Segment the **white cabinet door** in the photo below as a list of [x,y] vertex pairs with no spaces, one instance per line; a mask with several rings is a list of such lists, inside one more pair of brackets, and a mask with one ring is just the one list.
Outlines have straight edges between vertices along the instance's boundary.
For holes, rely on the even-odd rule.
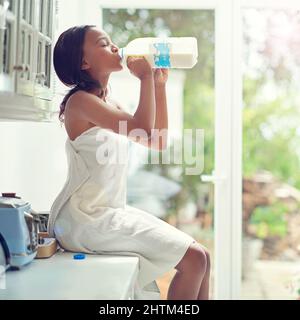
[[53,31],[54,8],[54,0],[38,0],[39,5],[37,11],[38,14],[36,35],[36,44],[37,48],[36,53],[36,59],[34,85],[34,97],[47,100],[53,100],[53,85],[51,67],[51,60],[54,29]]
[[[15,78],[14,76],[15,72],[14,70],[16,58],[16,51],[17,40],[16,42],[17,34],[17,22],[18,6],[18,2],[10,0],[8,10],[6,16],[6,29],[0,29],[0,51],[1,55],[0,64],[0,91],[13,92],[15,91]],[[0,0],[0,5],[3,6],[4,4],[4,0]]]
[[17,47],[17,57],[15,69],[16,75],[16,92],[23,95],[32,96],[34,95],[34,89],[33,82],[35,69],[34,68],[34,62],[33,58],[35,47],[34,30],[35,32],[35,4],[33,0],[20,0],[19,3],[18,28]]
[[19,12],[18,45],[17,50],[18,54],[17,59],[17,93],[34,97],[36,99],[52,100],[53,96],[53,92],[51,68],[51,60],[53,36],[54,0],[20,0]]

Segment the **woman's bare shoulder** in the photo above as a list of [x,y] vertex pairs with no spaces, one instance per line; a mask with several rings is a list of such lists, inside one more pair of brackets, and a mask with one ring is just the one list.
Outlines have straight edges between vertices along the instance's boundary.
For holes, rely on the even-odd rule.
[[79,109],[83,102],[84,104],[84,99],[86,92],[82,91],[77,91],[69,98],[66,104],[65,111],[64,119],[65,128],[70,139],[73,140],[82,133],[93,126],[95,125],[91,123],[90,122],[85,120],[80,117],[80,113],[78,111],[78,107]]
[[73,93],[68,99],[65,105],[65,112],[64,110],[65,116],[69,114],[73,114],[74,112],[79,106],[82,102],[82,98],[83,94],[79,91]]
[[81,90],[79,90],[72,94],[68,100],[67,104],[71,105],[69,104],[75,105],[79,102],[82,102],[83,99],[91,96],[92,94],[88,92]]

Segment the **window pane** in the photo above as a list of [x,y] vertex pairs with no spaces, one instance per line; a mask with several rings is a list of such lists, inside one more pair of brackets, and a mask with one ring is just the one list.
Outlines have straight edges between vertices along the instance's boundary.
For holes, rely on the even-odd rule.
[[[29,33],[28,38],[28,42],[27,46],[28,44],[27,51],[28,49],[27,56],[27,63],[30,69],[31,69],[32,62],[31,59],[31,46],[32,40],[31,42],[32,37]],[[31,73],[29,70],[27,73],[27,78],[29,81]]]
[[44,10],[45,0],[40,0],[40,8],[39,23],[39,29],[41,33],[43,33],[43,29],[44,17]]
[[42,65],[42,43],[43,42],[39,41],[38,46],[38,50],[37,65],[37,73],[40,74],[42,70],[41,63]]
[[[23,66],[26,62],[25,58],[26,52],[26,37],[25,32],[23,29],[21,32],[21,47],[22,45],[21,50],[21,63]],[[24,76],[24,72],[22,72],[20,76],[21,76],[22,79]]]
[[51,37],[52,29],[51,31],[52,21],[52,5],[53,1],[52,0],[48,0],[47,13],[47,36]]
[[29,3],[29,22],[32,26],[33,24],[33,15],[34,5],[33,0],[30,0]]
[[243,146],[243,166],[244,170],[243,197],[243,299],[296,299],[300,293],[300,175],[300,132],[299,128],[300,118],[300,11],[282,10],[246,9],[243,14],[244,24],[244,97],[243,124],[244,137]]
[[9,74],[9,70],[11,54],[11,24],[9,23],[7,23],[6,28],[4,34],[4,44],[3,63],[3,72],[7,74]]
[[50,87],[51,81],[51,49],[51,45],[49,44],[47,44],[45,50],[45,64],[46,76],[46,80],[45,85],[48,87]]
[[27,0],[23,0],[22,16],[22,17],[25,21],[27,17]]
[[21,45],[22,43],[21,52],[21,62],[24,63],[25,63],[25,32],[26,31],[22,30],[21,35]]

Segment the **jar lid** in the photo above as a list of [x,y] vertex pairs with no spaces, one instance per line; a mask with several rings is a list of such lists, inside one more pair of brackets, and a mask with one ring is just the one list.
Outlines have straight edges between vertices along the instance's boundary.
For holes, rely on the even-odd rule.
[[80,253],[78,254],[74,254],[73,257],[74,260],[84,260],[85,258],[85,254]]
[[0,208],[18,208],[20,207],[28,204],[29,203],[25,201],[20,198],[6,197],[0,197]]

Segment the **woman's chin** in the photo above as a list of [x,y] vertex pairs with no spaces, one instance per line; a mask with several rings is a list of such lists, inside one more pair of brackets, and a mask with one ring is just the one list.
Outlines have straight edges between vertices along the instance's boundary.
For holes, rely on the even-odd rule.
[[124,69],[124,66],[122,64],[118,64],[120,65],[114,70],[115,72],[120,71]]

